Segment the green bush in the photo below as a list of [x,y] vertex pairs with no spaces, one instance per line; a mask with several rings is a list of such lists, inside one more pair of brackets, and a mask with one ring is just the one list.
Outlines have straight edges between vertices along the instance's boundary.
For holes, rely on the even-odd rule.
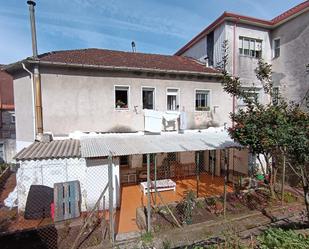
[[298,249],[302,249],[309,248],[309,238],[303,235],[295,233],[293,230],[288,230],[286,231],[280,228],[272,228],[274,229],[269,229],[265,231],[262,235],[258,236],[259,248],[264,249],[278,249],[276,248],[285,249],[291,249],[289,248]]

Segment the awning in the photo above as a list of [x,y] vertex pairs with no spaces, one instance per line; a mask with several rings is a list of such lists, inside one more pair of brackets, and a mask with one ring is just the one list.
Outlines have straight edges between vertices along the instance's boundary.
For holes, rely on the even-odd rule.
[[142,135],[138,134],[124,135],[116,134],[118,135],[106,135],[90,137],[86,136],[81,138],[81,155],[85,158],[104,157],[109,155],[113,156],[136,155],[140,154],[157,153],[182,152],[191,151],[198,151],[240,147],[242,147],[231,139],[226,130],[219,130],[221,131],[209,132],[200,132],[180,134],[176,133],[156,135]]

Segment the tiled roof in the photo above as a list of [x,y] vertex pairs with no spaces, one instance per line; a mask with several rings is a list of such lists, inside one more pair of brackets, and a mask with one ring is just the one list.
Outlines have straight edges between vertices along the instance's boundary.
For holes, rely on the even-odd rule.
[[299,12],[309,7],[309,0],[306,1],[294,7],[279,15],[271,20],[274,24],[278,23],[282,21]]
[[88,65],[108,67],[112,68],[112,67],[120,69],[123,68],[129,68],[133,70],[143,69],[156,70],[192,72],[207,73],[218,73],[218,71],[212,68],[207,67],[203,64],[193,59],[179,56],[174,56],[154,54],[138,53],[90,48],[88,49],[58,51],[46,53],[39,56],[39,61],[41,62],[77,65]]
[[234,20],[247,22],[251,23],[255,23],[267,27],[271,28],[285,20],[302,11],[309,7],[309,0],[306,1],[292,8],[276,17],[271,20],[266,20],[248,16],[238,14],[229,12],[225,12],[218,18],[212,23],[203,30],[196,36],[185,45],[176,52],[175,55],[181,55],[199,41],[218,26],[226,20],[230,20],[230,19]]
[[66,158],[79,157],[81,156],[80,147],[80,141],[72,139],[67,139],[65,140],[54,140],[50,142],[35,142],[31,145],[29,147],[25,148],[15,155],[17,156],[13,157],[17,160],[36,160],[51,159]]

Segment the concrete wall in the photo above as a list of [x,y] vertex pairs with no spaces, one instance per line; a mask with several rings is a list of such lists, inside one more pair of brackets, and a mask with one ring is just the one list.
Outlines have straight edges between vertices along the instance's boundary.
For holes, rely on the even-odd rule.
[[15,122],[16,128],[16,148],[17,152],[30,144],[34,141],[34,134],[35,130],[34,121],[34,107],[32,91],[32,81],[29,76],[23,76],[23,77],[15,79],[13,84],[14,86],[15,110],[16,124]]
[[206,38],[202,38],[202,39],[184,53],[183,56],[185,56],[197,59],[204,59],[207,55],[207,40]]
[[[273,69],[273,77],[275,86],[279,86],[279,88],[284,97],[291,101],[294,101],[298,103],[305,98],[306,92],[308,95],[309,85],[309,75],[306,71],[305,65],[309,63],[309,23],[309,11],[285,23],[274,30],[271,35],[272,39],[280,38],[280,57],[272,59]],[[309,95],[308,97],[308,107],[303,101],[303,106],[309,110]]]
[[[221,83],[192,80],[149,78],[113,75],[105,73],[92,72],[83,74],[83,72],[62,71],[56,74],[51,71],[42,70],[42,94],[44,131],[49,131],[56,135],[64,135],[78,130],[88,132],[144,131],[144,114],[142,108],[142,86],[155,87],[155,109],[163,112],[167,110],[166,103],[166,92],[168,87],[178,88],[180,92],[180,111],[184,106],[188,119],[188,128],[204,128],[215,125],[222,125],[229,122],[229,114],[231,111],[231,98],[223,92]],[[33,141],[33,127],[31,99],[31,83],[27,77],[23,77],[14,81],[16,108],[16,135],[18,141]],[[115,85],[125,85],[130,87],[129,110],[116,110],[114,106],[114,89]],[[195,89],[205,89],[210,90],[210,111],[206,112],[201,112],[195,111]]]
[[[108,182],[108,165],[107,160],[94,160],[87,161],[84,159],[56,159],[52,160],[30,161],[21,162],[16,176],[17,184],[18,208],[19,211],[24,211],[29,191],[31,185],[44,185],[53,188],[55,183],[57,183],[77,180],[80,182],[82,202],[81,207],[82,211],[90,210],[94,205]],[[115,207],[119,205],[120,198],[119,193],[119,165],[117,160],[115,160],[113,166],[114,181],[113,182],[115,191],[114,194],[114,205]],[[106,206],[108,209],[108,191],[105,195],[106,199]]]
[[214,59],[213,57],[214,63],[214,67],[218,67],[221,62],[222,62],[223,54],[223,47],[222,49],[223,44],[226,39],[226,32],[225,23],[222,24],[214,30]]

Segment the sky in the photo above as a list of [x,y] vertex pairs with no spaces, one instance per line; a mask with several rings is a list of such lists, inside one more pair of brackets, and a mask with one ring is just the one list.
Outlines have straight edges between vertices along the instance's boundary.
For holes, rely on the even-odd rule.
[[[168,54],[173,54],[186,43],[225,11],[233,12],[265,19],[271,19],[305,0],[36,0],[36,18],[38,45],[39,53],[59,50],[89,48],[101,48],[127,51],[131,51],[131,41],[135,40],[137,52]],[[0,0],[0,64],[8,64],[32,55],[31,36],[28,7],[25,0]]]

